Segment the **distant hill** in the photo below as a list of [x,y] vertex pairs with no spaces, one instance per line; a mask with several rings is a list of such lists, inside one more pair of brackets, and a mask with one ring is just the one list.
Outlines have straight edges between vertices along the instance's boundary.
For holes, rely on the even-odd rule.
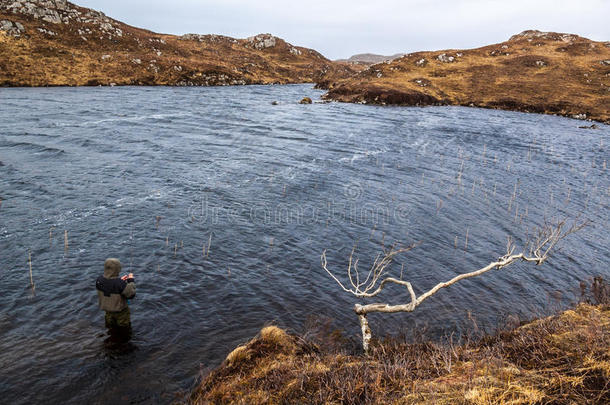
[[230,85],[313,82],[345,77],[356,71],[347,65],[331,62],[316,51],[292,45],[269,34],[263,34],[244,39],[236,39],[224,36],[191,34],[182,36],[160,34],[130,26],[108,17],[100,12],[78,6],[63,0],[0,0],[0,86],[112,85]]
[[610,42],[596,42],[577,35],[530,30],[511,37],[508,41],[475,49],[410,53],[389,63],[376,64],[352,76],[332,81],[321,81],[318,85],[329,90],[325,98],[336,101],[379,104],[420,105],[454,105],[473,106],[553,114],[610,122]]
[[379,55],[378,54],[366,53],[360,54],[354,55],[347,59],[341,59],[336,62],[347,62],[359,64],[375,64],[387,61],[391,61],[401,57],[405,54],[401,53],[389,56]]

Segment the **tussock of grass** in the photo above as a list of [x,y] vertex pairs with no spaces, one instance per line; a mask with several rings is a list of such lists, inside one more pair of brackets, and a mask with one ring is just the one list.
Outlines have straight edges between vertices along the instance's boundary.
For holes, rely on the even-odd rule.
[[244,361],[248,360],[249,354],[247,346],[239,346],[231,352],[226,358],[226,362],[228,366],[234,366]]
[[292,346],[292,340],[285,331],[275,326],[269,326],[262,329],[260,333],[260,339],[265,342],[269,344],[274,344],[280,346]]
[[536,320],[512,330],[485,337],[477,342],[468,342],[458,345],[427,342],[411,344],[389,339],[375,342],[370,356],[350,355],[335,349],[327,350],[325,345],[291,335],[276,327],[265,327],[256,338],[232,352],[222,366],[208,375],[191,395],[189,402],[195,404],[218,403],[336,403],[357,404],[364,403],[403,404],[418,403],[441,404],[520,404],[543,403],[566,404],[610,404],[610,297],[606,297],[605,302],[597,306],[583,303],[558,315]]
[[262,353],[279,352],[284,351],[291,352],[295,349],[294,338],[290,336],[283,330],[274,326],[269,326],[262,329],[258,337],[246,345],[239,346],[228,355],[225,361],[226,367],[236,368],[251,361]]

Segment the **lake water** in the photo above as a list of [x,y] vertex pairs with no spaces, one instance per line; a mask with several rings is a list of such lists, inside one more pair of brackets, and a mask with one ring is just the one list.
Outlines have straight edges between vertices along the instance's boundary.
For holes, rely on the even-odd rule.
[[[411,314],[369,316],[375,334],[424,328],[431,338],[472,329],[474,323],[490,330],[509,315],[532,317],[553,305],[564,307],[577,298],[578,282],[599,274],[610,277],[608,223],[610,127],[601,125],[597,130],[578,129],[583,122],[559,117],[459,107],[402,108],[339,104],[298,105],[305,95],[317,100],[322,93],[308,85],[222,88],[86,88],[0,89],[0,397],[4,403],[169,403],[177,391],[190,389],[201,371],[218,365],[232,348],[252,337],[269,322],[300,332],[309,315],[328,317],[349,336],[358,337],[359,329],[352,307],[358,300],[341,290],[320,267],[320,254],[327,248],[329,265],[343,277],[353,244],[365,270],[384,244],[422,242],[392,265],[389,274],[411,280],[418,294],[459,273],[477,269],[504,254],[508,234],[522,243],[527,228],[562,215],[587,217],[593,224],[573,237],[542,267],[520,264],[444,289]],[[103,343],[104,327],[94,285],[107,257],[120,257],[124,270],[136,274],[138,295],[131,303],[135,350],[122,355],[107,351]],[[377,301],[406,302],[406,291],[392,286]],[[36,294],[30,288],[29,253]]]

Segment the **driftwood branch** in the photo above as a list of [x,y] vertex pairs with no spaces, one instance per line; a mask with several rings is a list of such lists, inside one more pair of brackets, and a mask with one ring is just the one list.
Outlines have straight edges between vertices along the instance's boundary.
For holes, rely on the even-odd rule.
[[360,282],[359,271],[357,266],[358,260],[353,258],[355,247],[350,254],[347,273],[351,288],[346,287],[333,272],[329,270],[325,250],[322,254],[321,263],[323,268],[343,290],[361,298],[371,298],[379,295],[388,284],[396,284],[405,287],[410,296],[410,302],[404,304],[394,305],[383,303],[376,303],[364,305],[356,304],[354,310],[359,317],[363,335],[363,347],[367,353],[371,334],[366,317],[367,313],[378,312],[386,313],[407,312],[412,312],[427,299],[442,289],[468,278],[479,276],[492,270],[498,270],[519,261],[532,262],[539,266],[548,259],[551,252],[561,240],[586,226],[587,222],[575,222],[569,227],[565,219],[552,224],[546,224],[538,230],[530,245],[529,255],[524,252],[518,254],[514,254],[515,248],[514,241],[509,236],[505,255],[475,271],[458,275],[448,281],[439,283],[429,290],[418,297],[415,292],[410,282],[389,277],[383,278],[388,267],[397,255],[413,249],[415,245],[397,249],[393,246],[388,250],[377,256],[366,277],[365,281]]
[[384,279],[377,288],[378,282],[385,273],[388,267],[397,255],[404,253],[414,248],[416,244],[410,246],[396,249],[394,245],[389,249],[384,249],[383,254],[378,254],[373,264],[367,272],[366,277],[361,283],[360,278],[360,271],[358,267],[358,259],[354,260],[355,246],[350,253],[347,271],[348,279],[352,288],[348,288],[329,270],[326,255],[326,249],[322,254],[321,258],[322,266],[327,273],[333,278],[344,291],[354,294],[358,297],[369,298],[379,294],[387,282],[394,282],[404,285],[411,285],[407,282],[404,282],[390,278]]

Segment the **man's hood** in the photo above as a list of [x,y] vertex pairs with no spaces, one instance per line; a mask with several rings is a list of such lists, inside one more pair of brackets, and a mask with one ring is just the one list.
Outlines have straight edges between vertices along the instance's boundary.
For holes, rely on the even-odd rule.
[[118,278],[121,270],[122,268],[121,264],[119,260],[114,258],[109,258],[105,261],[104,266],[104,277],[108,279],[113,278]]

